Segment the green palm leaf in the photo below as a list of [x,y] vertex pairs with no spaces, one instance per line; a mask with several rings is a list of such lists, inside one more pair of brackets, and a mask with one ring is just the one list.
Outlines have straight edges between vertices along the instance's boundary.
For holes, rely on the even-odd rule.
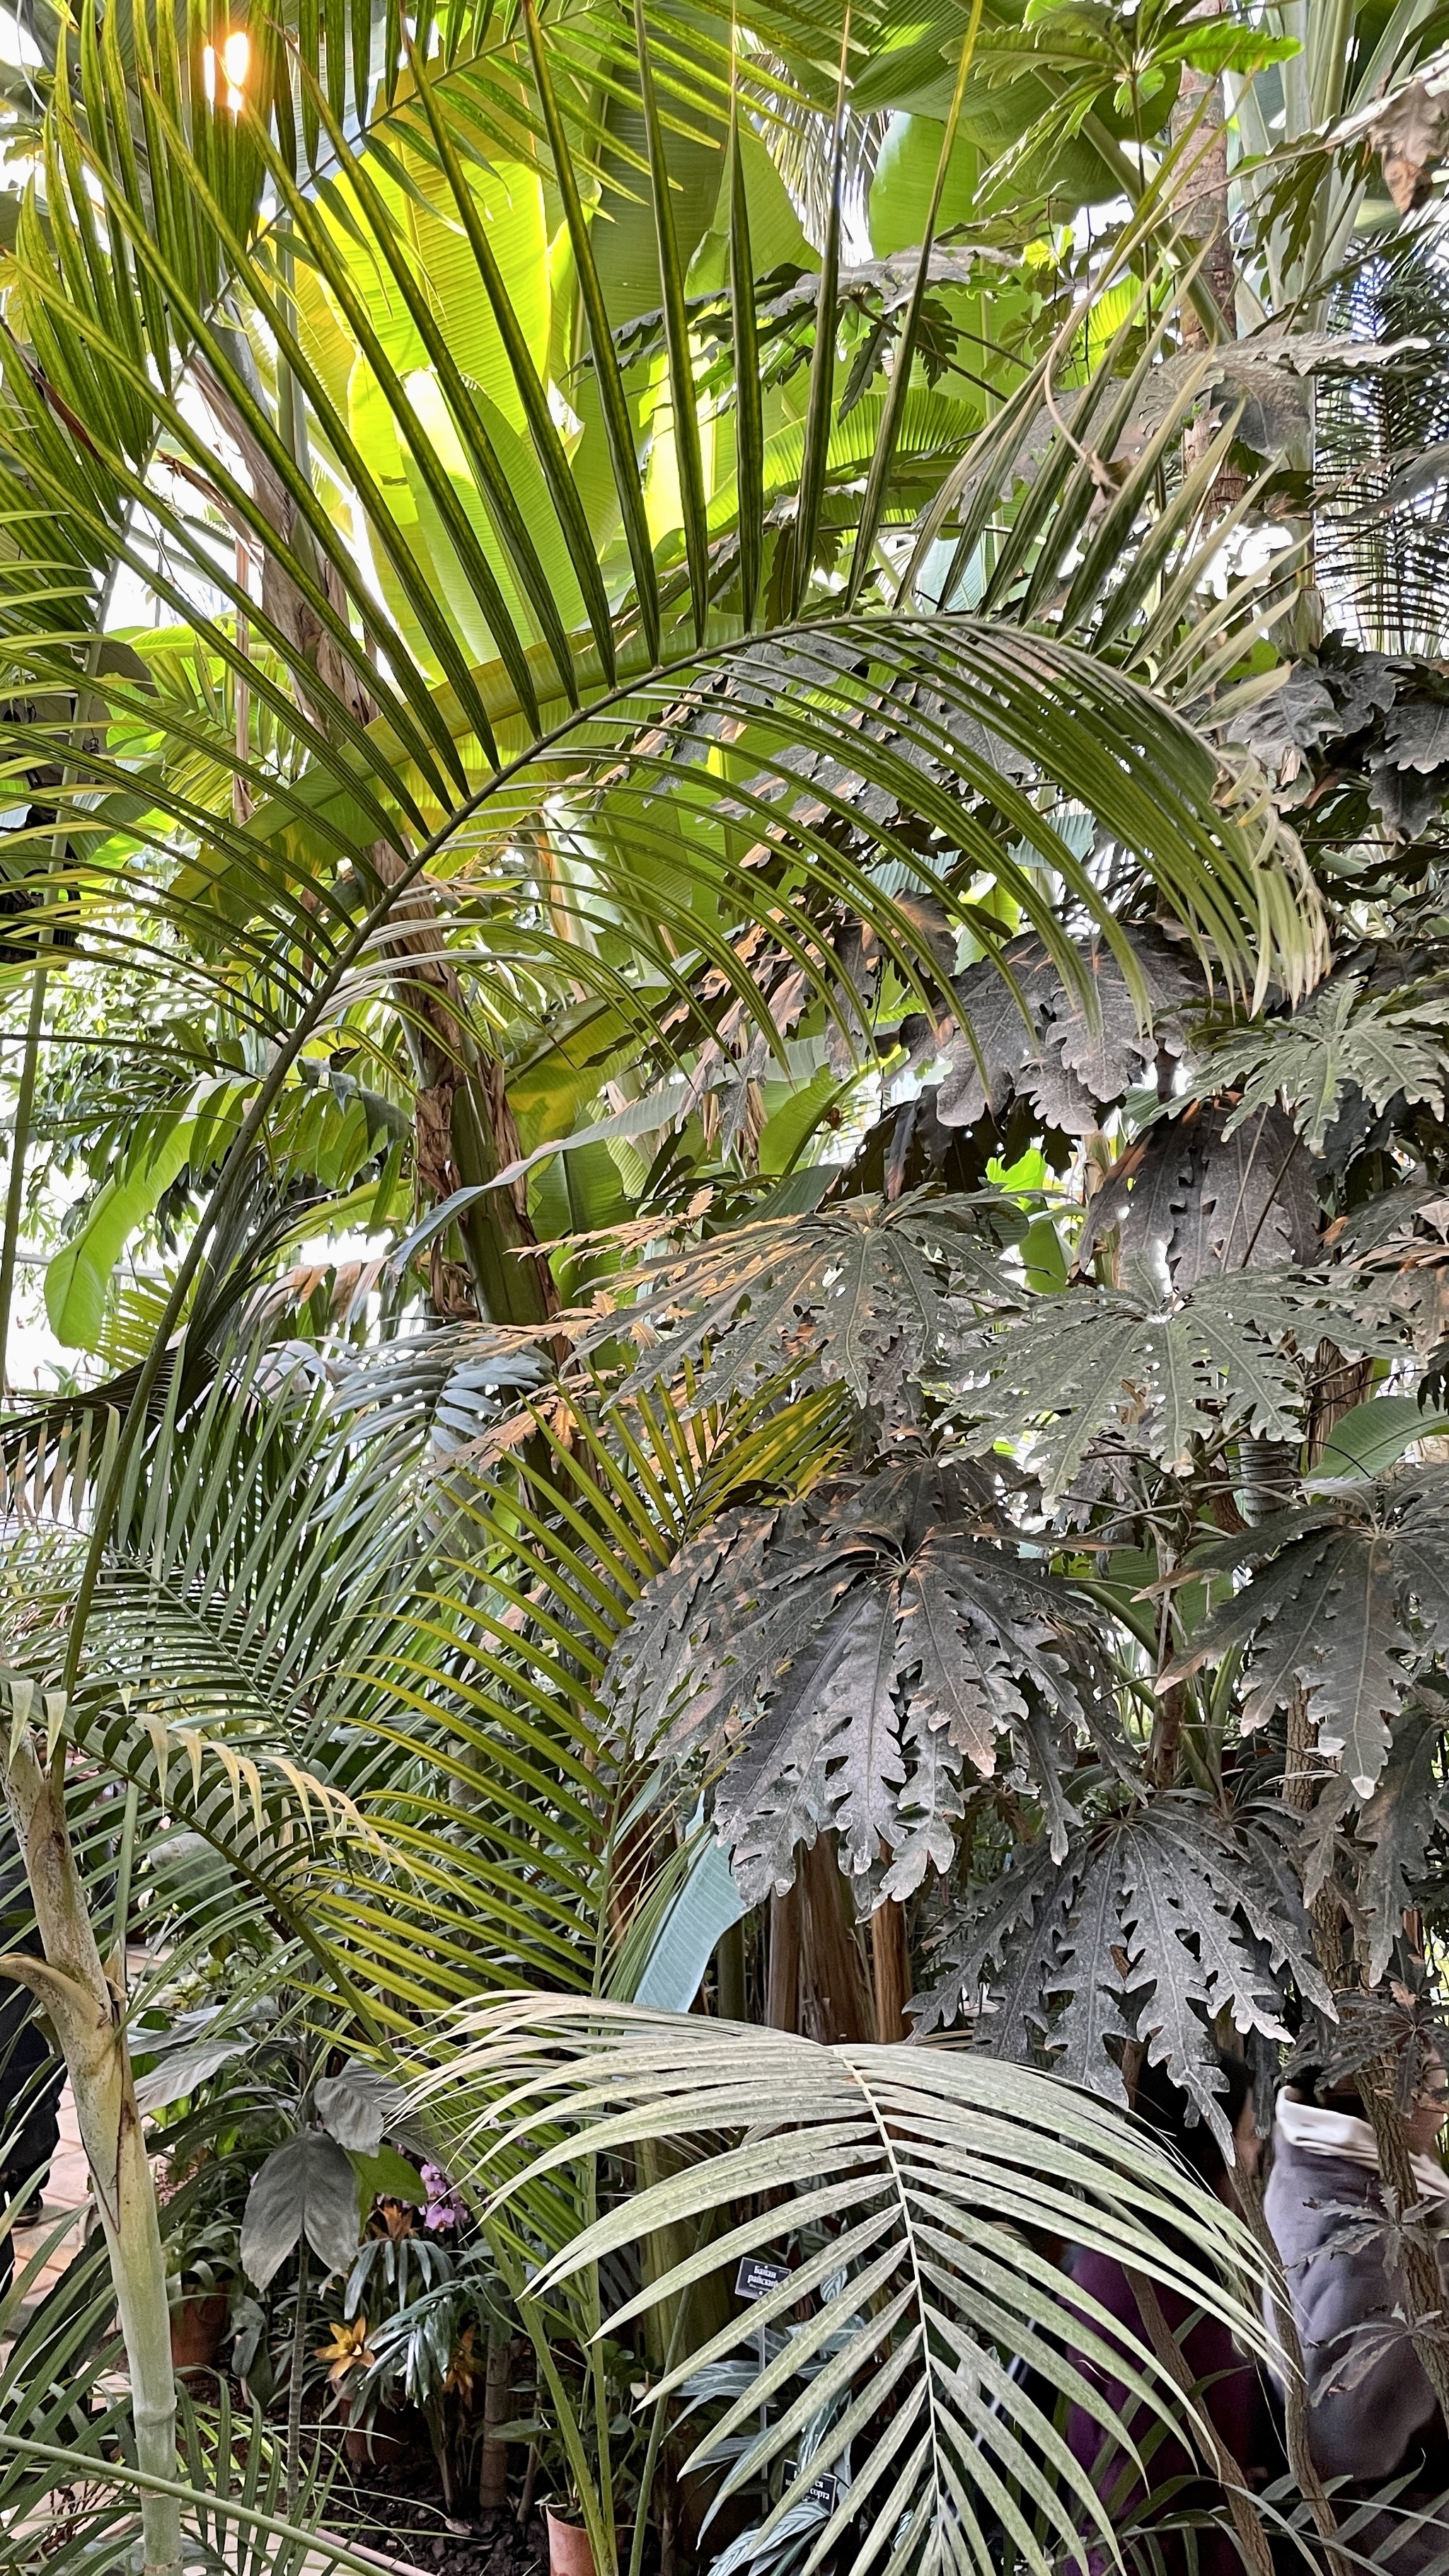
[[[775,2329],[777,2347],[695,2449],[696,2468],[720,2439],[770,2418],[721,2483],[722,2495],[745,2488],[811,2428],[813,2472],[849,2471],[806,2564],[847,2543],[853,2568],[976,2570],[995,2563],[992,2523],[1027,2567],[1044,2572],[1083,2541],[1116,2558],[1117,2540],[1101,2495],[1056,2428],[1049,2405],[1066,2397],[1133,2451],[1095,2372],[1126,2386],[1147,2417],[1174,2418],[1177,2401],[1154,2357],[1034,2248],[1035,2230],[1108,2254],[1228,2322],[1250,2350],[1264,2338],[1248,2285],[1258,2267],[1244,2228],[1198,2191],[1161,2150],[1101,2103],[1039,2075],[935,2050],[823,2047],[783,2033],[522,1997],[492,2006],[415,2086],[501,2222],[574,2160],[665,2146],[683,2168],[605,2211],[544,2266],[534,2285],[540,2298],[662,2230],[694,2232],[698,2250],[660,2270],[607,2323],[685,2300],[693,2286],[791,2238],[802,2245],[798,2269],[677,2363],[650,2395],[659,2403],[704,2369]],[[1007,2364],[1024,2354],[1051,2397],[1043,2404]],[[767,2536],[790,2510],[788,2488],[763,2525]],[[1174,2252],[1190,2220],[1196,2254]]]

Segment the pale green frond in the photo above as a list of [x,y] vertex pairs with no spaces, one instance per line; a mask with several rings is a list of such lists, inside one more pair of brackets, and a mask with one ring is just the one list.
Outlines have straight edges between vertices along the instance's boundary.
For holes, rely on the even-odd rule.
[[[1224,2320],[1251,2351],[1265,2344],[1253,2290],[1259,2259],[1243,2225],[1202,2194],[1161,2149],[1104,2104],[1028,2071],[932,2049],[823,2047],[785,2033],[522,1996],[475,2015],[415,2090],[501,2221],[575,2161],[651,2142],[671,2148],[669,2177],[617,2201],[544,2266],[533,2293],[540,2297],[667,2228],[671,2247],[693,2232],[699,2251],[665,2261],[608,2324],[679,2297],[706,2273],[798,2238],[803,2264],[705,2343],[691,2327],[664,2389],[763,2335],[772,2349],[697,2451],[781,2401],[724,2481],[722,2493],[741,2488],[789,2449],[808,2415],[825,2422],[813,2469],[850,2468],[813,2555],[850,2536],[852,2564],[975,2570],[989,2561],[991,2511],[1025,2473],[1042,2520],[1038,2531],[1018,2515],[1015,2537],[1026,2564],[1044,2572],[1083,2541],[1116,2558],[1115,2531],[1093,2484],[1054,2429],[1049,2405],[1064,2395],[1133,2451],[1090,2366],[1105,2364],[1147,2414],[1175,2420],[1181,2402],[1152,2354],[1034,2249],[1035,2229],[1118,2259]],[[1005,2364],[1026,2353],[1045,2402]],[[823,2403],[834,2386],[860,2392],[842,2411]],[[797,2322],[802,2291],[815,2289],[812,2315]]]

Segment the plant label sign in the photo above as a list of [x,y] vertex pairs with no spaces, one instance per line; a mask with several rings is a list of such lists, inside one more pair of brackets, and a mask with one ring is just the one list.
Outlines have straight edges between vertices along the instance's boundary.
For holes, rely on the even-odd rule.
[[735,2283],[735,2295],[747,2301],[753,2301],[767,2295],[790,2280],[790,2267],[772,2263],[762,2258],[745,2256],[740,2262]]
[[[840,2495],[840,2480],[834,2472],[827,2472],[815,2478],[804,2492],[804,2501],[818,2507],[827,2512],[833,2511]],[[799,2473],[792,2466],[787,2473],[787,2484],[793,2485]]]

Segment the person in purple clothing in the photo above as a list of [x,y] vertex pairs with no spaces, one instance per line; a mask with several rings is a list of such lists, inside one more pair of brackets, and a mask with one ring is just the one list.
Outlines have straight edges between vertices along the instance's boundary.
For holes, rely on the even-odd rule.
[[[1178,2339],[1204,2406],[1223,2445],[1255,2486],[1275,2474],[1281,2457],[1271,2406],[1259,2372],[1218,2319],[1202,2316],[1182,2335],[1190,2311],[1188,2299],[1162,2284],[1157,2293],[1164,2318]],[[1225,2524],[1219,2492],[1181,2440],[1160,2434],[1146,2411],[1129,2427],[1147,2462],[1148,2477],[1165,2528],[1153,2534],[1154,2557],[1170,2576],[1242,2576],[1241,2556],[1229,2528],[1197,2528],[1190,2542],[1173,2524],[1212,2512]],[[1147,2067],[1138,2083],[1135,2110],[1206,2186],[1233,2207],[1237,2201],[1231,2176],[1212,2131],[1202,2121],[1190,2122],[1188,2101],[1158,2068]],[[1139,2473],[1085,2409],[1072,2407],[1066,2435],[1074,2457],[1090,2470],[1118,2530],[1153,2517]],[[1109,2255],[1074,2247],[1066,2258],[1070,2277],[1138,2341],[1151,2345],[1126,2268]],[[1256,2161],[1259,2145],[1252,2113],[1249,2070],[1240,2058],[1223,2054],[1224,2108],[1240,2159]],[[1124,2405],[1126,2392],[1097,2365],[1082,2359],[1083,2371],[1101,2385],[1114,2409]],[[1096,2576],[1099,2552],[1089,2561]]]

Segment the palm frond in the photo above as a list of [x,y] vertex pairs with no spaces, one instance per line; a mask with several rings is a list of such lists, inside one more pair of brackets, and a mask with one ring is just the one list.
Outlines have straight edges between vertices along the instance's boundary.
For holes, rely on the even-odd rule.
[[[812,2541],[807,2566],[847,2542],[854,2568],[978,2570],[993,2563],[993,2529],[1042,2576],[1061,2552],[1117,2551],[1104,2501],[1056,2428],[1050,2405],[1065,2396],[1133,2453],[1132,2437],[1105,2401],[1093,2364],[1125,2388],[1146,2419],[1176,2417],[1176,2402],[1154,2357],[1034,2248],[1038,2229],[1111,2255],[1226,2321],[1251,2350],[1264,2339],[1249,2287],[1258,2267],[1244,2230],[1125,2120],[1048,2078],[944,2052],[899,2048],[824,2048],[784,2033],[523,1997],[488,2008],[415,2088],[491,2206],[493,2225],[527,2224],[532,2194],[574,2163],[666,2146],[679,2170],[608,2208],[537,2274],[539,2296],[666,2229],[693,2232],[697,2250],[663,2267],[607,2320],[611,2329],[788,2240],[800,2249],[784,2280],[700,2345],[686,2323],[683,2356],[650,2393],[655,2404],[764,2335],[766,2363],[741,2370],[738,2395],[699,2442],[690,2467],[754,2425],[718,2490],[735,2494],[792,2454],[808,2425],[813,2473],[840,2472],[838,2498]],[[1008,2365],[1025,2355],[1046,2402]],[[763,2524],[768,2536],[790,2508],[788,2487]],[[1195,2254],[1175,2252],[1190,2216]],[[1014,2501],[1019,2480],[1042,2521]]]

